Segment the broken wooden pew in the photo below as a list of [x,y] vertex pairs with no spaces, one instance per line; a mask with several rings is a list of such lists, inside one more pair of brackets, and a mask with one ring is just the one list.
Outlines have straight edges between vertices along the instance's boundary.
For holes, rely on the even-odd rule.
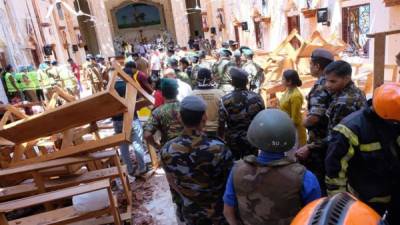
[[[5,225],[20,225],[53,224],[67,224],[92,218],[96,218],[106,214],[112,215],[114,224],[121,225],[121,218],[114,200],[109,179],[98,181],[64,189],[52,192],[44,193],[8,202],[0,203],[0,224]],[[73,206],[57,209],[27,217],[10,221],[7,220],[5,213],[20,209],[42,204],[79,195],[104,189],[107,190],[108,196],[109,206],[105,208],[86,212],[81,212],[75,209]]]
[[[111,147],[117,146],[122,143],[131,141],[131,124],[135,109],[136,96],[139,92],[150,104],[154,104],[154,98],[143,90],[138,83],[122,70],[120,65],[114,62],[114,71],[109,84],[106,90],[95,94],[86,98],[67,103],[57,108],[52,108],[42,113],[29,117],[21,115],[21,119],[17,121],[6,124],[6,120],[0,127],[0,137],[15,144],[14,150],[11,161],[7,165],[11,167],[25,165],[85,153],[102,150]],[[98,136],[93,140],[74,143],[75,134],[80,127],[88,124],[92,124],[97,122],[119,114],[123,114],[123,131],[124,132],[103,138]],[[40,154],[32,150],[33,147],[38,139],[62,133],[63,146],[55,151],[48,154]],[[117,77],[118,77],[127,83],[126,94],[124,98],[119,96],[114,87]]]
[[[15,185],[8,187],[3,187],[0,193],[0,202],[7,200],[23,197],[33,193],[44,193],[50,190],[54,190],[89,182],[107,178],[109,179],[120,178],[122,183],[125,194],[129,204],[131,204],[131,191],[127,179],[126,167],[121,165],[117,150],[108,150],[87,155],[89,156],[75,157],[69,157],[23,166],[1,170],[0,171],[0,178],[3,179],[7,177],[17,177],[23,175],[33,178],[34,183],[27,183]],[[75,165],[73,164],[86,165],[89,171],[83,174],[75,175],[70,174],[68,177],[58,177],[58,179],[48,179],[42,172],[53,168],[57,168],[62,166]],[[99,167],[95,162],[104,159],[110,159],[114,166],[106,168]]]

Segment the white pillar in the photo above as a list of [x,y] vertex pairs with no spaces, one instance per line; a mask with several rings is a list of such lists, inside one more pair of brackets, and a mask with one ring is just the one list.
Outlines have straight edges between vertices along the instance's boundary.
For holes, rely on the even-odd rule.
[[104,0],[89,0],[88,2],[90,6],[91,12],[91,13],[95,18],[96,22],[95,23],[95,27],[100,53],[104,56],[108,57],[113,56],[115,56],[115,52],[113,44],[113,38],[111,32],[110,24],[109,23],[107,10],[105,6]]

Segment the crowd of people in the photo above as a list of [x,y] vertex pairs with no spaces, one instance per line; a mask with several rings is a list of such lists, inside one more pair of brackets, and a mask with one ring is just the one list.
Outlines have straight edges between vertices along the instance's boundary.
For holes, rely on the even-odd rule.
[[[286,89],[276,109],[266,105],[258,92],[263,83],[264,75],[262,68],[253,61],[254,53],[249,47],[240,47],[234,42],[224,42],[221,48],[213,51],[214,60],[203,50],[197,51],[178,48],[154,46],[150,50],[126,52],[124,71],[142,86],[144,90],[155,97],[155,102],[149,119],[142,125],[136,112],[132,122],[133,128],[132,137],[137,166],[130,159],[129,144],[122,144],[120,148],[122,160],[127,165],[129,176],[142,176],[148,169],[144,161],[145,141],[157,149],[169,184],[179,223],[191,225],[214,224],[289,224],[300,210],[309,203],[324,196],[333,196],[337,193],[348,192],[358,198],[386,219],[391,224],[399,224],[400,197],[398,191],[400,187],[400,83],[385,84],[376,89],[373,98],[367,101],[365,95],[352,81],[352,67],[348,62],[336,59],[327,49],[315,49],[310,59],[310,72],[317,80],[306,97],[307,108],[305,117],[302,108],[305,103],[301,90],[302,82],[296,70],[285,70],[282,75],[282,84]],[[34,101],[33,90],[41,90],[46,98],[54,85],[61,86],[74,95],[78,95],[81,87],[80,70],[94,93],[105,89],[111,65],[103,57],[88,55],[87,61],[80,69],[71,59],[69,73],[62,75],[56,62],[46,62],[40,66],[35,80],[29,68],[13,74],[13,68],[7,68],[4,78],[10,95],[18,95]],[[116,134],[122,131],[122,115],[112,118]],[[114,87],[121,96],[125,95],[125,83],[119,79]],[[30,86],[29,79],[37,84],[37,89]],[[400,65],[400,53],[396,62]]]
[[[287,88],[275,109],[268,108],[258,92],[264,77],[261,67],[253,61],[254,52],[248,47],[237,47],[236,43],[225,42],[222,47],[214,52],[215,63],[208,60],[204,51],[191,52],[169,49],[163,58],[162,51],[154,51],[149,60],[148,73],[153,84],[156,103],[150,117],[143,127],[143,138],[157,149],[168,180],[179,223],[187,224],[289,224],[300,210],[309,203],[324,196],[334,196],[338,193],[348,192],[357,197],[392,224],[398,224],[399,195],[396,191],[400,184],[400,163],[399,159],[400,139],[400,83],[384,84],[375,91],[373,100],[367,100],[364,93],[352,82],[352,67],[348,62],[336,59],[327,49],[315,49],[310,59],[310,72],[317,80],[306,97],[307,105],[306,117],[302,112],[304,98],[300,89],[302,82],[296,70],[285,70],[282,75],[282,84]],[[162,138],[157,140],[157,130]]]

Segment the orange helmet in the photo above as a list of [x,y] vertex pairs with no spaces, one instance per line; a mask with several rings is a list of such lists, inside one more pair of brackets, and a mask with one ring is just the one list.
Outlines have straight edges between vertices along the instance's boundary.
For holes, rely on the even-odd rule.
[[310,203],[301,210],[296,216],[290,225],[373,225],[384,224],[379,215],[371,208],[348,193],[340,193],[330,198],[321,198]]
[[377,88],[374,92],[373,101],[373,107],[376,113],[382,118],[388,120],[393,120],[400,121],[400,83],[386,83]]

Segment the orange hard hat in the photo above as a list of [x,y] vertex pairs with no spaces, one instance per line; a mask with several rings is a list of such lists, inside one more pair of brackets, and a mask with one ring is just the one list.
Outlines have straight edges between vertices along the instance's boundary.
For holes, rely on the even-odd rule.
[[371,208],[348,193],[343,192],[329,198],[321,198],[310,203],[299,212],[291,223],[291,225],[377,225],[381,223],[381,217]]
[[400,121],[400,83],[386,83],[377,88],[374,92],[373,101],[373,107],[376,113],[382,118],[388,120],[393,120]]

